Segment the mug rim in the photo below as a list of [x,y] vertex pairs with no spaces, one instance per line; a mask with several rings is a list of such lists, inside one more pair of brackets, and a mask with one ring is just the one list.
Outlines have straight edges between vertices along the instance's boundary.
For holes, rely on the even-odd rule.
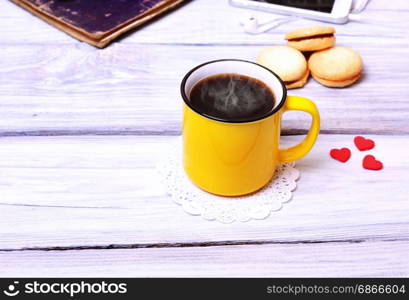
[[[283,106],[287,97],[287,90],[285,85],[281,78],[275,73],[269,69],[257,63],[251,61],[240,59],[217,59],[219,60],[214,60],[203,63],[191,69],[183,78],[180,86],[181,94],[185,104],[192,110],[198,114],[206,118],[225,123],[248,123],[262,120],[267,118],[279,111]],[[274,76],[279,82],[282,88],[282,97],[279,103],[270,111],[261,116],[257,117],[241,119],[233,120],[222,118],[215,117],[204,113],[198,110],[191,105],[189,97],[186,95],[185,90],[186,83],[189,77],[197,70],[206,65],[224,61],[231,61],[249,63],[257,66],[262,68],[266,70]],[[272,91],[275,97],[274,90],[269,86]],[[243,75],[242,73],[238,75]]]

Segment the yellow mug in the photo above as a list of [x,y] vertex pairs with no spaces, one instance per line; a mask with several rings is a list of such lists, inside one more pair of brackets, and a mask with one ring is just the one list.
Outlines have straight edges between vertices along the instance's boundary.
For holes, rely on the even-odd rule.
[[[320,129],[320,116],[315,104],[310,100],[302,97],[294,96],[287,96],[287,90],[281,79],[270,70],[258,64],[248,61],[232,59],[223,59],[205,63],[194,68],[183,79],[181,85],[181,92],[184,103],[184,111],[182,128],[183,142],[183,162],[185,171],[192,182],[205,191],[222,196],[239,196],[254,192],[265,186],[272,178],[276,169],[280,164],[297,160],[306,155],[314,145]],[[227,73],[232,73],[254,78],[263,82],[270,88],[275,97],[275,105],[272,110],[257,119],[235,121],[220,119],[205,114],[192,106],[189,99],[190,93],[195,85],[200,81],[208,77]],[[299,110],[309,113],[312,117],[311,127],[306,137],[299,145],[286,149],[279,149],[282,114],[289,110]]]

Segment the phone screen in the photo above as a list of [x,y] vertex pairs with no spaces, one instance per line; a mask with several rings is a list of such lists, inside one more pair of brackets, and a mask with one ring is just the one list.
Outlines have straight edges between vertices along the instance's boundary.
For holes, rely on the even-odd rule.
[[304,9],[311,10],[328,13],[331,13],[335,0],[253,0],[251,1],[257,2],[261,2],[268,3],[285,6]]

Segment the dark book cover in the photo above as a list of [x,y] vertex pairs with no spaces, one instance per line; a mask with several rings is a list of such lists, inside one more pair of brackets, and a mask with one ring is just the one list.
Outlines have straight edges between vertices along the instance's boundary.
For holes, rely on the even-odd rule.
[[62,30],[76,38],[98,47],[103,48],[114,39],[122,34],[175,7],[185,0],[11,0],[52,25]]

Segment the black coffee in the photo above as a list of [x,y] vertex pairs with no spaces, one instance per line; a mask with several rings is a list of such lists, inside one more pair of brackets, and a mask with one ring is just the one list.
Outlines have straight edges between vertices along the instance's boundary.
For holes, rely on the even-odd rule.
[[199,112],[208,116],[233,122],[238,121],[255,120],[263,117],[273,109],[275,101],[274,95],[265,83],[253,78],[236,74],[220,74],[203,79],[194,86],[190,94],[190,102],[192,107]]

